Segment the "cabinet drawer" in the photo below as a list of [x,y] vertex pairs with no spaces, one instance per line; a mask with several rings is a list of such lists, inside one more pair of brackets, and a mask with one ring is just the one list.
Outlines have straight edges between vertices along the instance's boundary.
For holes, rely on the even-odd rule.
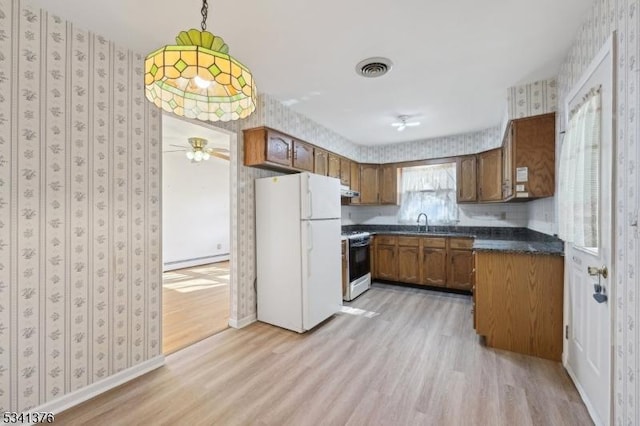
[[472,249],[474,239],[470,238],[450,238],[450,248],[453,249]]
[[423,247],[428,248],[445,248],[446,244],[446,239],[444,238],[423,238]]
[[376,244],[389,245],[395,245],[397,241],[397,237],[395,236],[381,235],[377,235],[375,239],[376,240]]
[[396,238],[398,238],[398,245],[401,246],[417,247],[419,246],[420,238],[418,237],[407,237],[401,236]]

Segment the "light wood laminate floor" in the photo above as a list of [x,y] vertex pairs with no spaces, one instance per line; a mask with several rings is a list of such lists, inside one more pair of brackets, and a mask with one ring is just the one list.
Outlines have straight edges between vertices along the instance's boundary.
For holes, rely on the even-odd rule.
[[256,425],[587,425],[591,422],[574,386],[559,363],[483,347],[472,328],[470,297],[380,284],[376,285],[352,303],[346,313],[341,313],[311,332],[301,335],[261,323],[238,330],[229,329],[167,357],[165,366],[56,417],[58,424]]
[[163,354],[169,354],[210,336],[227,328],[229,319],[229,261],[164,272],[163,277]]

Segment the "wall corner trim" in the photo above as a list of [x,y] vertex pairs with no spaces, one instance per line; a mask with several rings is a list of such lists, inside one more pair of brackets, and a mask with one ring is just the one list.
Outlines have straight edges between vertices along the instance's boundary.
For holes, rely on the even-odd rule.
[[116,387],[163,366],[165,362],[165,358],[162,354],[153,358],[133,366],[75,391],[64,395],[56,399],[29,410],[31,412],[50,412],[58,414],[77,405]]
[[238,320],[231,318],[229,321],[229,326],[236,329],[243,328],[257,321],[257,318],[255,314],[253,314]]

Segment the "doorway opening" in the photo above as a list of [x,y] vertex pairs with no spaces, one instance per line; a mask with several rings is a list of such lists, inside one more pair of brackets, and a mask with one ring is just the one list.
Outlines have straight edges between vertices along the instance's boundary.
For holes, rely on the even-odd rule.
[[230,149],[230,136],[221,131],[163,113],[162,122],[162,188],[163,280],[163,353],[167,355],[191,345],[223,330],[228,327],[230,311]]

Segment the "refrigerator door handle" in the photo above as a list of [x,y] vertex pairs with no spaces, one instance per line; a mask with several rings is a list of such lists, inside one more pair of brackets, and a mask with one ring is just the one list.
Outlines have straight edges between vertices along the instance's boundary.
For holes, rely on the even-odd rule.
[[308,202],[309,204],[308,217],[310,220],[313,216],[313,195],[311,190],[309,188],[308,193]]
[[313,244],[313,239],[312,224],[309,222],[307,222],[307,230],[308,244],[307,251],[309,252],[307,256],[307,276],[311,276],[311,251],[312,253],[314,247]]

